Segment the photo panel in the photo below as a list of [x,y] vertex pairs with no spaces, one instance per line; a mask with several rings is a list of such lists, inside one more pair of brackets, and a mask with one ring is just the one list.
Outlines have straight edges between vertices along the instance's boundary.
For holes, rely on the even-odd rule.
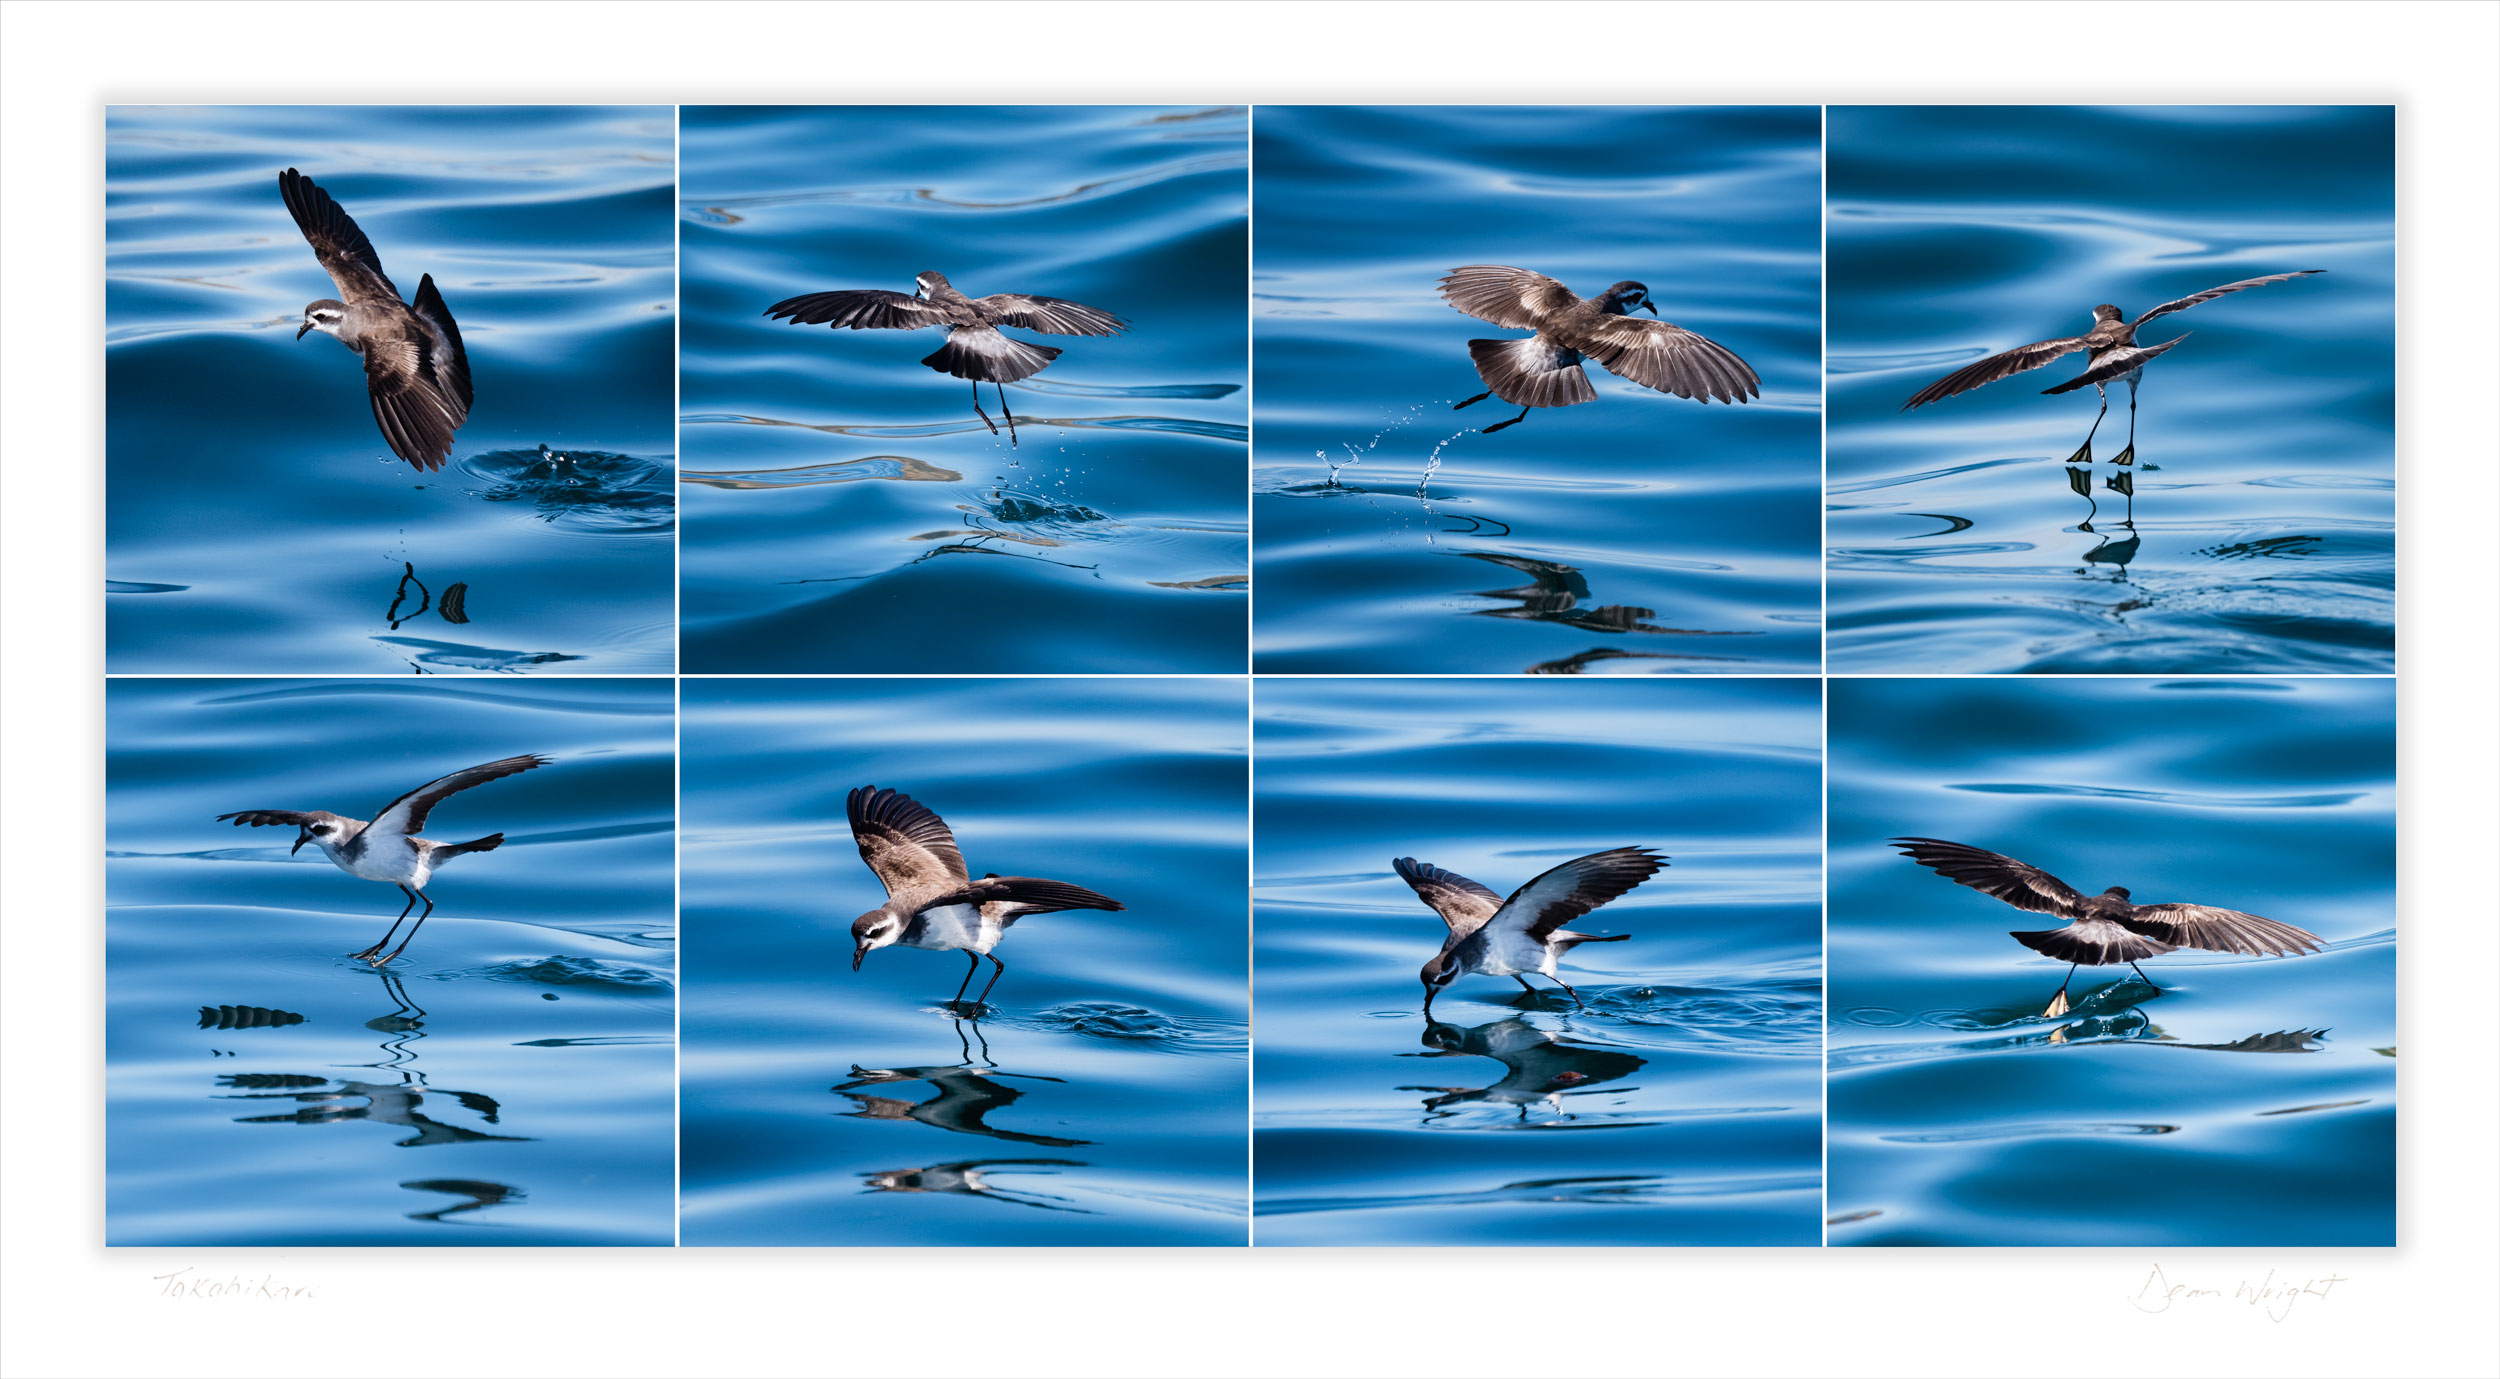
[[685,107],[680,226],[688,310],[681,371],[689,521],[682,552],[684,647],[688,671],[734,673],[1241,673],[1246,661],[1247,110],[1237,107]]
[[1829,113],[1829,654],[1833,673],[2383,673],[2394,670],[2395,110],[2387,106],[1832,107]]
[[2396,1244],[2395,688],[2386,678],[2183,680],[2056,678],[1834,680],[1830,699],[1830,1243],[1834,1245],[2385,1246]]
[[1812,679],[1575,683],[1419,678],[1259,680],[1256,691],[1256,1042],[1253,1050],[1257,1245],[1815,1245],[1821,1208],[1820,684]]
[[1281,673],[1812,673],[1820,665],[1821,115],[1818,107],[1262,107],[1255,112],[1256,669]]
[[1247,689],[1242,679],[694,679],[686,683],[683,888],[689,978],[684,1019],[682,1241],[685,1245],[1243,1245],[1247,1234]]
[[673,683],[629,678],[477,686],[428,681],[145,678],[109,683],[105,884],[105,1241],[116,1246],[663,1245],[673,1240],[674,817]]
[[111,106],[105,116],[106,622],[108,672],[242,675],[395,673],[666,674],[674,667],[674,112],[670,106],[303,106]]

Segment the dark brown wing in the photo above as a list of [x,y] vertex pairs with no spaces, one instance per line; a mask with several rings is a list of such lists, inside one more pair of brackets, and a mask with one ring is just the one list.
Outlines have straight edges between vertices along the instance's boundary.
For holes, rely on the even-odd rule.
[[2105,354],[2081,375],[2043,391],[2043,395],[2055,395],[2106,382],[2129,373],[2173,347],[2193,333],[2187,332],[2152,347],[2125,347]]
[[397,304],[400,296],[383,269],[372,243],[352,218],[322,188],[292,167],[279,174],[282,196],[297,226],[340,291],[342,301],[352,304],[382,300]]
[[2286,956],[2321,951],[2323,940],[2308,931],[2281,922],[2246,913],[2187,903],[2165,903],[2135,907],[2132,915],[2119,921],[2129,929],[2178,946],[2241,954]]
[[1906,837],[1887,840],[1905,855],[1953,881],[1991,895],[2021,909],[2075,918],[2081,914],[2083,897],[2064,882],[2043,871],[2008,856],[1957,843],[1930,838]]
[[[363,352],[370,402],[376,421],[395,454],[425,472],[441,469],[451,449],[457,427],[465,420],[467,405],[438,373],[441,352],[434,342],[414,332],[368,339]],[[466,388],[465,363],[458,372],[459,386]]]
[[236,826],[290,826],[299,827],[310,821],[312,815],[306,812],[275,810],[248,810],[216,816],[219,821],[233,820]]
[[806,325],[823,324],[838,328],[863,329],[916,329],[949,323],[947,314],[934,304],[910,295],[873,288],[822,292],[793,297],[777,303],[767,311],[768,317]]
[[1000,323],[1045,333],[1084,336],[1105,336],[1119,334],[1129,323],[1105,311],[1064,299],[1020,294],[995,294],[976,300],[975,305],[998,314]]
[[370,834],[412,836],[422,832],[430,809],[450,794],[550,763],[550,758],[533,754],[525,754],[467,768],[430,782],[397,798],[384,807],[365,831]]
[[1594,327],[1573,330],[1556,336],[1606,369],[1643,386],[1691,399],[1742,403],[1759,394],[1759,377],[1739,356],[1703,336],[1667,322],[1612,315],[1599,317]]
[[1579,300],[1563,284],[1542,274],[1514,267],[1494,265],[1471,265],[1459,267],[1439,281],[1439,292],[1451,306],[1469,315],[1507,328],[1534,329],[1540,316]]
[[1454,936],[1463,936],[1480,927],[1502,907],[1501,896],[1467,877],[1403,856],[1392,861],[1394,869],[1429,907],[1441,916]]
[[893,896],[915,888],[953,888],[968,878],[968,872],[955,839],[945,822],[929,808],[894,790],[863,786],[849,792],[847,808],[851,830],[862,859]]
[[960,904],[986,905],[1003,902],[1015,909],[1012,917],[1077,909],[1123,911],[1124,904],[1074,884],[1041,878],[988,875],[976,881],[959,881],[949,889],[919,904],[920,911]]
[[2064,355],[2085,348],[2088,337],[2079,336],[2036,342],[1983,358],[1932,383],[1904,403],[1900,410],[1907,411],[2021,372],[2041,367]]
[[2285,281],[2302,276],[2320,274],[2327,270],[2299,270],[2292,272],[2269,275],[2230,283],[2157,305],[2140,314],[2135,323],[2138,327],[2158,317],[2180,311],[2224,295],[2259,286]]
[[1626,893],[1667,864],[1666,859],[1640,847],[1624,847],[1583,856],[1548,870],[1514,892],[1486,925],[1518,929],[1540,943],[1570,921]]

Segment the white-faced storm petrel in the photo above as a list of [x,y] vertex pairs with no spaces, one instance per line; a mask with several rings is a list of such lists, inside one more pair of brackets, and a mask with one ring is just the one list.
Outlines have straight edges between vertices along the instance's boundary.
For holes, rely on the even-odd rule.
[[[462,843],[446,844],[418,837],[432,807],[455,792],[547,764],[549,757],[521,755],[467,768],[414,789],[389,803],[369,822],[322,811],[249,810],[217,816],[241,826],[296,826],[300,830],[290,855],[309,842],[317,845],[333,864],[357,878],[396,884],[409,899],[382,940],[353,956],[380,966],[395,959],[415,937],[434,905],[423,892],[434,871],[453,857],[494,850],[505,841],[501,832]],[[382,950],[420,900],[425,907],[406,938],[385,957]]]
[[1909,858],[1962,885],[1987,893],[2017,908],[2060,916],[2072,922],[2060,929],[2010,932],[2019,943],[2045,955],[2070,962],[2070,969],[2043,1017],[2054,1018],[2068,1011],[2067,987],[2078,965],[2128,965],[2151,986],[2136,961],[2183,947],[2242,954],[2287,956],[2320,951],[2322,940],[2308,931],[2257,915],[2191,903],[2134,904],[2127,888],[2112,886],[2098,896],[2085,896],[2052,875],[2013,858],[1966,845],[1931,838],[1906,837],[1887,840]]
[[1556,960],[1582,942],[1624,941],[1629,935],[1596,936],[1567,931],[1561,926],[1624,894],[1666,865],[1668,860],[1642,847],[1623,847],[1583,856],[1545,871],[1505,899],[1470,879],[1412,858],[1393,859],[1395,871],[1445,920],[1449,931],[1441,951],[1421,969],[1427,1017],[1434,997],[1464,974],[1509,975],[1533,995],[1525,974],[1538,971],[1561,986],[1580,1008],[1585,1008],[1576,991],[1556,975]]
[[306,305],[297,338],[313,330],[329,335],[363,356],[372,412],[393,452],[421,471],[440,471],[474,400],[468,365],[457,325],[428,273],[422,276],[412,304],[402,302],[369,239],[348,214],[309,178],[290,167],[278,177],[282,195],[294,220],[344,300],[322,299]]
[[1050,334],[1106,337],[1123,331],[1129,323],[1100,309],[1057,298],[1007,293],[968,299],[940,273],[929,271],[918,274],[916,295],[873,289],[844,289],[801,295],[777,303],[765,313],[772,319],[853,329],[916,329],[938,325],[947,331],[944,344],[920,362],[938,372],[973,381],[976,411],[994,435],[998,429],[979,404],[978,383],[988,381],[997,386],[1013,443],[1015,422],[1004,398],[1003,383],[1021,380],[1045,369],[1062,352],[1057,348],[1023,342],[999,333],[1004,325]]
[[861,857],[889,893],[885,905],[860,915],[853,925],[855,972],[870,951],[896,944],[936,951],[965,950],[969,967],[955,999],[959,1004],[982,957],[987,956],[996,970],[974,1005],[983,1002],[1005,969],[993,951],[1008,928],[1025,915],[1080,909],[1122,911],[1125,905],[1089,890],[1057,880],[989,874],[972,881],[951,830],[936,813],[897,791],[862,785],[848,793],[848,819]]
[[2091,440],[2107,410],[2106,385],[2124,380],[2130,393],[2130,432],[2128,444],[2116,463],[2132,463],[2136,393],[2144,365],[2188,337],[2185,333],[2156,345],[2144,346],[2136,341],[2136,331],[2155,319],[2237,291],[2319,273],[2326,270],[2300,270],[2233,282],[2158,305],[2143,312],[2134,323],[2124,322],[2122,308],[2106,303],[2093,308],[2094,328],[2084,335],[2039,341],[1982,358],[1934,382],[1904,403],[1900,410],[1907,411],[2049,363],[2071,352],[2087,351],[2087,370],[2073,379],[2043,391],[2045,395],[2061,394],[2089,385],[2100,395],[2101,409],[2084,444],[2068,463],[2089,463]]
[[1615,283],[1593,300],[1583,300],[1556,280],[1519,267],[1469,264],[1440,279],[1440,294],[1457,310],[1499,326],[1535,331],[1529,338],[1469,340],[1469,350],[1487,391],[1454,405],[1459,410],[1494,395],[1523,409],[1519,417],[1484,428],[1487,435],[1516,424],[1534,407],[1564,407],[1594,400],[1598,396],[1581,366],[1584,359],[1643,386],[1693,400],[1742,403],[1759,394],[1759,380],[1753,370],[1731,351],[1692,331],[1658,320],[1642,322],[1627,313],[1638,308],[1658,315],[1644,284],[1628,280]]

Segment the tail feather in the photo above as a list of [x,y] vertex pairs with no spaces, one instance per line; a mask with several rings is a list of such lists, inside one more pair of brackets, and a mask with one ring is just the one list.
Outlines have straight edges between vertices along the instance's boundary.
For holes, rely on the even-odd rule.
[[990,382],[1016,382],[1042,370],[1060,355],[1060,349],[1013,339],[988,326],[954,328],[940,347],[921,361],[926,367],[955,377]]
[[2027,947],[2055,959],[2085,965],[2114,965],[2169,953],[2176,945],[2129,931],[2114,924],[2099,923],[2042,931],[2012,931],[2010,936]]
[[493,851],[504,843],[505,835],[499,832],[481,838],[440,848],[435,851],[434,856],[437,862],[460,855]]
[[1626,934],[1602,935],[1589,935],[1566,930],[1558,930],[1549,936],[1549,941],[1566,951],[1583,943],[1624,941],[1633,936]]
[[1574,352],[1557,347],[1535,336],[1510,339],[1470,339],[1469,352],[1486,387],[1506,402],[1525,407],[1561,407],[1592,401],[1597,395]]

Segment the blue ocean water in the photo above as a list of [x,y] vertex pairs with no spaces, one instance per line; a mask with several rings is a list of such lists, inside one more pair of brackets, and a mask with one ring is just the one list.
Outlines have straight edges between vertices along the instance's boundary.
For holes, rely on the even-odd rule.
[[[1816,108],[1262,108],[1256,113],[1256,666],[1266,672],[1614,673],[1811,671],[1819,665],[1820,132]],[[1761,375],[1762,396],[1738,408],[1646,390],[1589,365],[1596,402],[1537,412],[1492,436],[1481,430],[1520,413],[1492,398],[1456,413],[1451,405],[1481,391],[1467,340],[1517,336],[1446,306],[1435,285],[1453,267],[1476,263],[1512,264],[1554,277],[1586,298],[1627,277],[1649,286],[1660,316],[1726,345]]]
[[[685,687],[683,888],[688,969],[683,1086],[683,1240],[689,1245],[1241,1245],[1246,1236],[1246,694],[1241,680],[1008,680],[690,681]],[[958,954],[889,946],[852,972],[850,922],[885,899],[847,830],[845,796],[861,784],[899,789],[941,814],[974,872],[1061,878],[1124,902],[1125,912],[1069,911],[1022,918],[995,950],[1007,969],[971,1019],[952,1000],[967,970]]]
[[[1030,107],[689,107],[684,111],[681,228],[687,313],[682,374],[688,525],[683,551],[685,661],[690,670],[737,672],[1241,672],[1245,622],[1246,112],[1241,109]],[[1010,336],[1064,350],[1045,371],[1007,389],[1015,442],[975,416],[971,385],[918,363],[943,341],[938,331],[850,331],[769,320],[765,309],[791,296],[846,287],[911,292],[919,272],[937,270],[968,296],[1024,292],[1089,303],[1131,322],[1121,337]],[[996,389],[984,385],[982,409],[1003,426]]]
[[[1837,1245],[2385,1245],[2394,1243],[2396,1090],[2394,693],[2389,679],[2094,680],[1837,680],[1831,693],[1830,1243]],[[2006,933],[2060,924],[1942,879],[1882,843],[1898,834],[1941,837],[2018,857],[2088,894],[2120,884],[2141,904],[2183,900],[2269,916],[2317,933],[2326,951],[2292,959],[2182,951],[2142,963],[2158,993],[2124,967],[2078,969],[2063,1018],[2042,1017],[2068,966],[2019,947]]]
[[[2394,669],[2394,113],[2379,107],[1836,107],[1830,112],[1830,659],[1835,672],[2373,673]],[[1899,406],[1928,383],[1987,353],[2088,331],[2098,302],[2128,313],[2238,280],[2302,268],[2327,272],[2229,295],[2147,325],[2145,344],[2195,335],[2145,369],[2131,465],[2114,463],[2128,443],[2127,389],[2119,386],[2095,437],[2095,392],[2040,395],[2083,370],[2080,353],[1903,415]]]
[[[673,118],[668,107],[113,107],[106,123],[107,611],[109,669],[123,673],[664,672],[672,668]],[[294,339],[306,303],[338,295],[280,199],[277,176],[290,166],[315,179],[366,231],[403,299],[430,273],[460,326],[477,399],[444,470],[424,474],[392,455],[371,414],[360,357],[318,334]]]
[[[1321,680],[1256,684],[1256,858],[1255,1239],[1260,1245],[1567,1244],[1814,1244],[1821,1198],[1820,689],[1812,679],[1535,686],[1508,680]],[[1664,851],[1668,868],[1571,927],[1630,939],[1576,948],[1559,970],[1588,1003],[1581,1012],[1557,991],[1530,998],[1506,978],[1466,977],[1435,999],[1433,1020],[1423,1019],[1418,969],[1439,949],[1446,927],[1390,869],[1405,854],[1466,875],[1504,895],[1562,860],[1630,843]]]
[[[120,679],[107,688],[106,1240],[125,1245],[667,1245],[673,1236],[672,698],[668,681],[630,678],[517,686],[341,679],[320,681]],[[285,827],[239,829],[215,816],[247,808],[322,809],[366,819],[405,791],[461,768],[528,751],[552,756],[552,764],[456,793],[434,807],[424,835],[447,842],[506,832],[501,848],[448,861],[427,887],[437,906],[401,959],[380,971],[347,955],[378,939],[405,901],[394,887],[345,875]]]

